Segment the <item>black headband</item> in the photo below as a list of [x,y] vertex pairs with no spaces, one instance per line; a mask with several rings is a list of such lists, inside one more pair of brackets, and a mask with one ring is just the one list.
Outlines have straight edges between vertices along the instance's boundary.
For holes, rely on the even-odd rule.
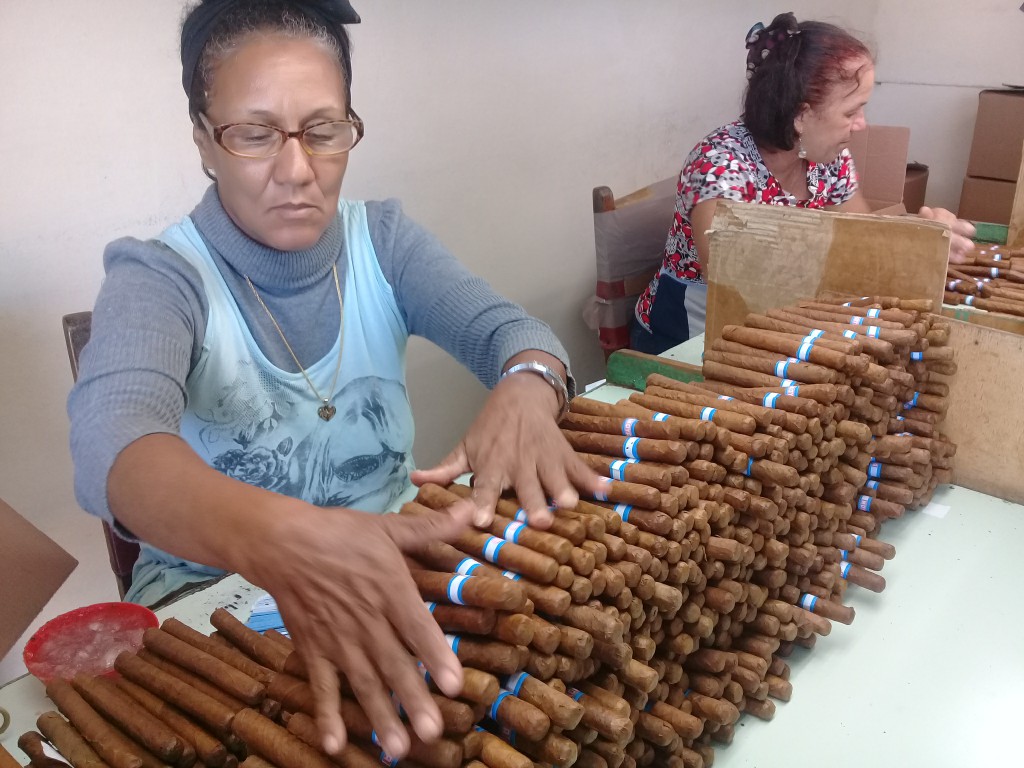
[[[190,94],[192,83],[204,48],[224,14],[234,7],[243,4],[246,0],[203,0],[190,14],[182,27],[181,40],[182,84],[186,94]],[[361,19],[348,0],[288,0],[287,4],[303,15],[309,17],[323,26],[334,36],[340,25],[360,23]]]

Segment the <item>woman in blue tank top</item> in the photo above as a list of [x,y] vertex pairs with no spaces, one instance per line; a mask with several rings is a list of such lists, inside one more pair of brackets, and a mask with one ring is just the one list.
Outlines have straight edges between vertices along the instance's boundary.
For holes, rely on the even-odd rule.
[[[549,525],[548,497],[564,508],[576,505],[579,490],[598,491],[600,481],[572,452],[556,426],[572,392],[565,351],[548,329],[463,269],[429,234],[404,217],[398,204],[342,200],[340,194],[350,152],[363,136],[364,125],[352,107],[349,45],[345,25],[360,21],[346,0],[204,0],[192,7],[182,29],[183,82],[204,172],[215,182],[193,213],[148,243],[126,238],[111,244],[79,380],[69,399],[77,494],[84,508],[143,544],[129,598],[148,603],[189,584],[232,570],[272,592],[309,670],[324,747],[335,753],[346,739],[338,708],[338,671],[345,674],[390,756],[404,756],[410,743],[388,692],[395,692],[420,739],[440,737],[443,722],[413,658],[420,658],[442,690],[453,696],[461,690],[461,668],[414,586],[402,556],[427,542],[456,536],[468,522],[488,523],[501,490],[514,488],[533,525]],[[494,391],[462,441],[438,467],[417,473],[412,464],[413,422],[405,386],[405,348],[409,334],[424,335],[451,352]],[[471,470],[476,478],[472,497],[442,513],[421,517],[374,514],[395,508],[412,484],[447,483]]]

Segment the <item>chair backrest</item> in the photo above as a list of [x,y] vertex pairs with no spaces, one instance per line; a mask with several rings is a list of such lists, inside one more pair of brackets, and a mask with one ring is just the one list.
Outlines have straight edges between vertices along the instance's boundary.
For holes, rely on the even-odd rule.
[[[139,545],[117,536],[107,522],[102,523],[111,568],[116,578],[120,596],[123,598],[131,584],[134,565],[139,555]],[[92,312],[86,311],[65,315],[62,319],[63,328],[73,380],[77,381],[79,370],[79,359],[82,351],[90,337]]]
[[600,342],[606,356],[617,349],[629,347],[630,328],[636,301],[661,266],[666,241],[674,213],[677,177],[672,176],[617,199],[608,187],[596,187],[593,191],[594,228],[597,283],[594,296],[588,302],[583,314],[587,326],[598,332]]

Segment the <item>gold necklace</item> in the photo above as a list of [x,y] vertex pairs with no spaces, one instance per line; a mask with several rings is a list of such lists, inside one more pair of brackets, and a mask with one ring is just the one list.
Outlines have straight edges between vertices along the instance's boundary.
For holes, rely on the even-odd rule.
[[[324,397],[320,394],[295,354],[278,323],[272,314],[249,277],[244,275],[245,279],[258,302],[271,321],[292,358],[299,369],[316,398],[322,402],[317,412],[319,417],[325,421],[330,421],[336,413],[336,407],[330,404],[330,397],[333,397],[340,372],[342,354],[343,350],[339,349],[338,359],[331,386],[329,397]],[[336,263],[332,268],[333,276],[339,303],[340,316],[339,327],[339,339],[342,334],[344,323],[344,311]]]

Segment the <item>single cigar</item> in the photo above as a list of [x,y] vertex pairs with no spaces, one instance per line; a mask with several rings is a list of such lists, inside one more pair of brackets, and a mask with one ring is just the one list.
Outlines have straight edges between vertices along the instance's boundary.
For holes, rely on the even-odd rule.
[[146,710],[161,720],[193,747],[200,761],[211,768],[221,768],[225,763],[228,753],[224,744],[154,694],[122,676],[116,680],[117,686]]
[[145,762],[137,752],[136,746],[111,725],[84,700],[66,680],[54,679],[46,685],[47,696],[52,700],[98,755],[113,768],[143,768]]
[[670,724],[651,713],[641,711],[638,716],[638,720],[635,727],[638,736],[653,744],[664,748],[669,746],[676,738],[676,733]]
[[497,614],[493,610],[467,606],[447,605],[428,602],[427,606],[439,626],[446,632],[464,633],[484,635],[490,634],[494,631],[497,620]]
[[20,762],[13,757],[1,743],[0,745],[0,768],[21,768]]
[[[382,761],[372,756],[361,747],[350,742],[335,755],[327,757],[335,763],[343,768],[380,768]],[[321,746],[321,741],[318,729],[313,719],[305,713],[295,713],[287,720],[287,731],[315,750],[319,750]]]
[[739,719],[740,713],[735,705],[722,699],[712,698],[696,692],[692,692],[686,699],[692,703],[695,714],[720,725],[731,725]]
[[195,674],[142,647],[136,654],[139,659],[164,672],[180,680],[191,687],[205,694],[234,712],[246,707],[244,703]]
[[219,644],[175,618],[165,619],[160,628],[169,634],[234,667],[250,677],[264,684],[268,683],[272,674],[270,669],[255,662],[243,653],[234,648]]
[[[545,532],[526,526],[527,514],[510,500],[499,499],[496,508],[496,516],[488,529],[490,533],[551,557],[561,564],[567,562],[572,545],[578,546],[585,539],[585,532],[578,522],[556,514],[553,518],[551,528]],[[454,484],[445,489],[432,484],[426,484],[420,488],[418,496],[427,499],[424,503],[437,509],[452,504],[460,498],[470,498],[473,489],[463,485]]]
[[158,628],[149,628],[144,632],[143,640],[145,647],[186,670],[194,673],[228,694],[251,706],[258,706],[265,698],[265,689],[258,681],[218,658],[197,648]]
[[670,725],[678,735],[685,739],[694,739],[699,737],[703,731],[704,725],[701,719],[676,707],[671,706],[663,702],[654,702],[648,706],[651,713]]
[[865,588],[877,593],[884,591],[886,584],[886,580],[880,575],[864,568],[853,564],[849,562],[844,562],[840,564],[840,576],[849,582]]
[[514,612],[521,611],[525,605],[527,597],[523,587],[517,583],[506,579],[483,576],[464,576],[456,574],[413,569],[409,572],[424,598],[432,601]]
[[851,607],[832,602],[828,600],[823,600],[813,595],[804,593],[800,599],[800,606],[806,610],[823,617],[849,625],[854,620],[855,610]]
[[522,667],[518,647],[499,642],[477,640],[469,637],[447,634],[446,638],[454,653],[465,665],[498,675],[508,675],[520,671]]
[[[68,764],[63,761],[49,757],[44,750],[44,738],[34,731],[30,731],[21,735],[17,741],[18,747],[30,758],[32,768],[62,768]],[[0,745],[0,767],[7,768],[6,758],[10,758],[10,765],[17,768],[21,768],[20,763],[15,760]]]
[[663,422],[643,421],[630,417],[622,418],[603,416],[590,416],[573,411],[566,415],[560,425],[564,428],[580,431],[591,432],[601,432],[606,434],[665,440],[678,440],[680,436],[679,426]]
[[591,432],[580,432],[562,428],[562,434],[574,449],[582,452],[603,454],[625,459],[644,460],[677,464],[686,458],[687,448],[683,443],[677,440],[659,440],[647,438],[617,436]]
[[524,672],[505,679],[505,688],[523,700],[538,708],[548,716],[552,724],[559,728],[570,730],[574,728],[580,723],[583,713],[583,706],[567,695]]
[[662,494],[655,488],[640,484],[617,481],[606,478],[600,478],[604,481],[601,489],[591,497],[595,500],[601,502],[621,503],[631,505],[650,510],[660,510],[662,503]]
[[759,700],[752,698],[747,698],[744,702],[744,711],[749,713],[763,720],[771,720],[774,716],[776,709],[774,702],[768,699],[763,700]]
[[248,656],[275,672],[285,671],[285,664],[289,654],[276,643],[248,627],[223,608],[218,608],[211,615],[211,624],[230,642]]
[[516,747],[529,756],[534,757],[540,764],[553,766],[557,768],[568,768],[577,763],[579,755],[579,748],[575,742],[559,734],[554,733],[548,734],[543,740],[535,741],[524,738],[518,733],[514,733],[514,739]]
[[833,543],[847,549],[858,548],[871,553],[877,554],[889,561],[895,557],[895,549],[892,545],[875,539],[871,539],[850,533],[842,534],[836,533]]
[[283,727],[264,717],[253,709],[244,709],[235,716],[232,726],[233,731],[250,749],[281,768],[333,768],[332,762],[318,750],[310,746]]
[[565,623],[588,632],[594,636],[595,640],[601,640],[607,642],[621,642],[623,631],[622,625],[618,621],[607,614],[588,606],[575,605],[568,608],[561,618]]
[[[710,361],[772,377],[806,383],[835,383],[838,377],[837,372],[827,367],[801,362],[776,353],[762,352],[733,342],[715,342],[715,348],[705,354],[705,361]],[[739,350],[751,350],[748,352],[739,352]]]
[[625,743],[632,739],[634,728],[633,724],[628,716],[624,716],[606,707],[593,697],[575,688],[570,688],[567,692],[569,696],[582,705],[584,710],[581,720],[581,725],[592,729],[611,741],[617,743]]
[[107,768],[108,764],[97,754],[77,730],[67,721],[56,712],[50,711],[40,715],[36,723],[38,729],[45,737],[75,768]]
[[212,729],[216,735],[225,738],[231,735],[231,723],[234,713],[230,708],[164,671],[128,652],[122,652],[115,661],[115,669],[125,677],[160,698],[174,705]]
[[672,472],[669,465],[652,466],[648,463],[630,459],[618,459],[601,455],[577,451],[577,455],[592,469],[596,472],[611,479],[617,479],[633,483],[641,483],[654,487],[663,492],[669,491],[673,483]]
[[539,741],[546,737],[551,727],[550,718],[539,708],[519,698],[509,691],[504,689],[499,695],[489,710],[489,717],[493,720],[532,741]]
[[535,768],[532,760],[498,737],[486,731],[481,730],[480,753],[481,761],[489,768]]
[[119,727],[128,735],[162,760],[169,763],[195,762],[196,757],[194,749],[180,738],[171,728],[146,710],[138,706],[135,700],[125,694],[109,678],[77,675],[72,682],[73,687],[91,706]]
[[753,435],[757,429],[757,423],[752,417],[712,407],[704,407],[683,402],[666,397],[635,393],[630,396],[630,401],[649,408],[687,419],[698,419],[702,421],[707,421],[731,431],[747,435]]

